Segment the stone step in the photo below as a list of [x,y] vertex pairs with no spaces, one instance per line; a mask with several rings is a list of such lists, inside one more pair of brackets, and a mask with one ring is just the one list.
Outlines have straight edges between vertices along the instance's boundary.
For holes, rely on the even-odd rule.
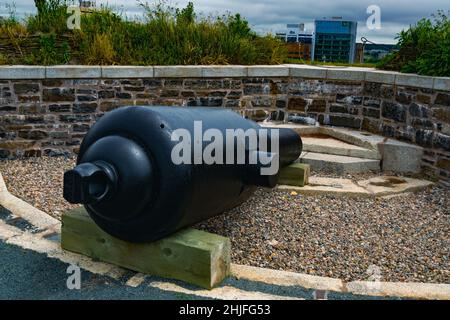
[[370,149],[365,148],[348,143],[337,139],[330,136],[322,135],[318,135],[313,137],[309,136],[302,136],[303,146],[303,151],[326,154],[337,155],[370,159],[374,159],[378,160],[382,158],[378,150]]
[[375,171],[380,171],[380,161],[375,159],[367,159],[361,158],[327,154],[319,153],[307,152],[303,152],[298,162],[310,164],[312,171],[324,171],[336,173],[338,174],[349,173],[365,172],[370,170]]

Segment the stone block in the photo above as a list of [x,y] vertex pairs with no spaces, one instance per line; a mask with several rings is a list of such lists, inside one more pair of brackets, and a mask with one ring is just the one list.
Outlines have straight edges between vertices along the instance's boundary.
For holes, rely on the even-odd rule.
[[408,173],[406,172],[416,173],[420,172],[421,168],[421,162],[423,154],[423,148],[415,145],[409,144],[391,139],[389,139],[385,142],[380,144],[379,147],[380,152],[382,155],[382,169],[385,171],[390,171],[402,173]]
[[52,89],[44,89],[43,92],[43,101],[46,102],[70,102],[75,101],[75,91],[74,89],[64,88],[56,88]]
[[26,94],[34,94],[38,93],[40,88],[38,83],[34,83],[25,82],[21,83],[14,83],[13,86],[14,92],[17,94],[15,95]]
[[382,105],[382,116],[385,118],[391,119],[398,122],[405,122],[406,120],[406,109],[403,105],[396,103],[390,102],[386,102],[385,100]]
[[288,110],[303,111],[305,111],[308,101],[303,98],[299,97],[294,97],[296,98],[290,98],[288,101]]
[[446,106],[450,106],[450,94],[444,93],[438,93],[434,102],[435,104],[440,105]]

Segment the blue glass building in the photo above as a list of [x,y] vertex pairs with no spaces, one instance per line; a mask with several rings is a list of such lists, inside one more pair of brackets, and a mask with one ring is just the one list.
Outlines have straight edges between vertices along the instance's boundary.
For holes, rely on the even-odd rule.
[[338,62],[353,63],[355,59],[356,47],[357,21],[347,21],[340,18],[315,20],[315,31],[312,58],[313,60],[327,62]]

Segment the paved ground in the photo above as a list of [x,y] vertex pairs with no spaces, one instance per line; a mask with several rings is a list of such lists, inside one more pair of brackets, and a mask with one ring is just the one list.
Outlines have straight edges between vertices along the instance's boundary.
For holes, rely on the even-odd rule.
[[188,296],[183,294],[166,292],[155,288],[143,285],[136,288],[129,287],[120,282],[104,276],[100,276],[81,270],[81,290],[69,290],[66,285],[68,274],[66,273],[68,265],[58,260],[49,258],[44,255],[0,242],[0,254],[2,262],[0,265],[0,299],[148,299],[152,300],[163,299],[195,299],[195,296]]
[[[152,300],[209,299],[201,296],[158,289],[148,284],[155,281],[164,282],[165,280],[155,277],[148,277],[142,284],[135,288],[125,285],[125,281],[133,274],[124,275],[123,279],[115,280],[105,276],[99,276],[81,269],[81,289],[69,290],[66,285],[68,276],[67,269],[69,265],[56,259],[49,258],[45,255],[8,244],[0,240],[0,299],[101,299],[115,299]],[[236,288],[241,290],[282,296],[309,299],[314,299],[314,290],[297,287],[291,287],[277,286],[248,281],[238,280],[230,278],[226,280],[222,286]],[[360,296],[330,292],[327,299],[372,299],[372,297]],[[202,290],[177,281],[170,281],[181,287],[192,290]]]

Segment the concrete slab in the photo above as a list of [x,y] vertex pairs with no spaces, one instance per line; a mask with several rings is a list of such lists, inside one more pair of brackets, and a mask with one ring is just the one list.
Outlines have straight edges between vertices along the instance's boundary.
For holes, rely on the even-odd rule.
[[316,171],[324,171],[333,172],[339,174],[352,172],[357,173],[355,172],[380,171],[380,161],[373,159],[365,159],[361,158],[344,156],[309,152],[303,152],[298,162],[310,164],[313,172]]
[[411,192],[423,189],[429,187],[433,185],[433,183],[429,181],[403,177],[389,176],[379,176],[381,177],[376,177],[366,180],[360,181],[359,180],[357,184],[365,189],[372,194],[376,196],[385,196],[407,192]]
[[329,135],[333,137],[351,144],[365,148],[369,149],[378,150],[378,144],[383,142],[385,138],[384,137],[367,132],[363,131],[354,130],[346,128],[324,127],[320,127],[319,132],[323,134]]
[[363,131],[354,130],[346,128],[341,128],[326,126],[318,126],[304,125],[289,123],[282,123],[267,122],[260,124],[264,127],[281,128],[291,128],[302,136],[319,134],[323,135],[327,135],[350,144],[378,152],[378,144],[382,143],[385,139],[384,137]]
[[319,135],[311,136],[305,135],[307,136],[302,136],[303,146],[303,150],[316,153],[320,153],[345,156],[379,160],[381,157],[379,153],[375,150],[368,149],[360,147],[326,135]]
[[367,190],[360,186],[359,186],[349,179],[332,178],[316,177],[311,177],[308,185],[301,187],[288,186],[280,185],[276,188],[280,190],[290,191],[294,191],[300,194],[311,195],[326,195],[362,197],[370,197],[371,195]]

